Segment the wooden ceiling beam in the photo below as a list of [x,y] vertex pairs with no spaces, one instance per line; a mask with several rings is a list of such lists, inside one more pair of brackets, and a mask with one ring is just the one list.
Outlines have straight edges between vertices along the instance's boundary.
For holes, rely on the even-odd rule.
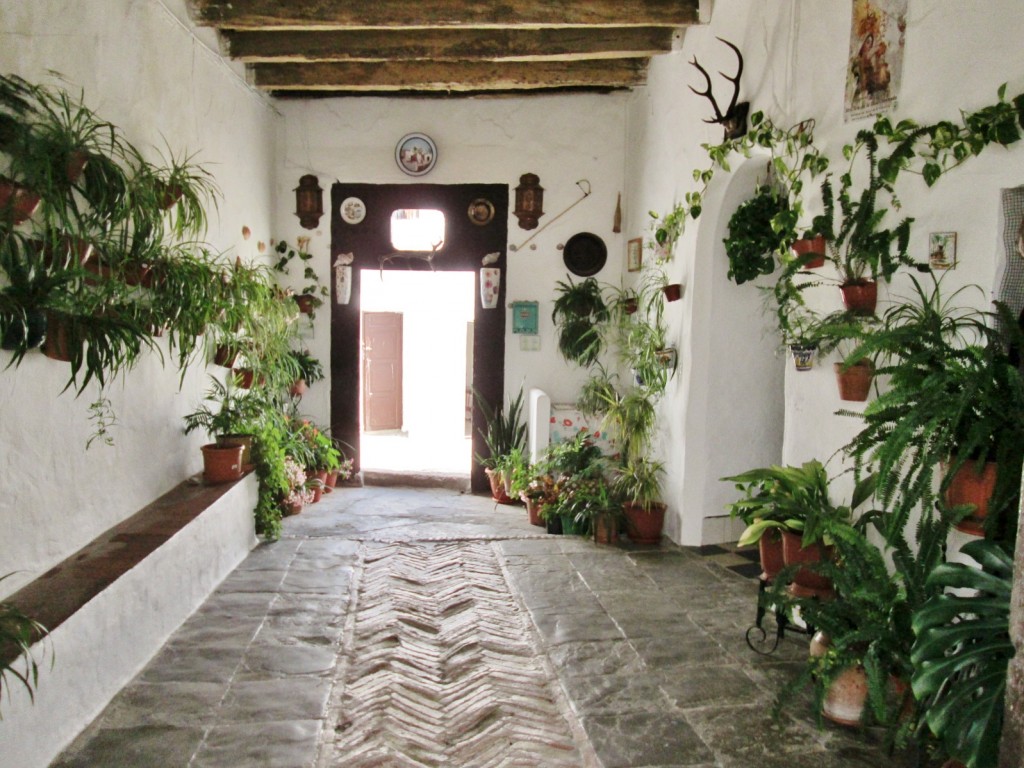
[[699,23],[699,0],[581,0],[577,2],[552,2],[548,0],[517,0],[516,4],[503,0],[475,0],[471,2],[452,2],[448,0],[251,0],[191,0],[194,17],[199,23],[224,29],[273,29],[395,28],[472,27],[477,28],[603,26],[681,26]]
[[230,56],[247,63],[301,61],[466,60],[519,61],[560,59],[647,57],[671,51],[676,30],[667,27],[575,28],[519,29],[434,29],[411,32],[400,30],[252,31],[228,30],[222,33]]
[[274,92],[295,91],[397,92],[403,91],[469,93],[477,91],[510,91],[577,88],[598,89],[628,88],[646,83],[647,60],[633,58],[564,62],[497,63],[493,62],[330,62],[303,64],[258,64],[251,66],[256,87]]

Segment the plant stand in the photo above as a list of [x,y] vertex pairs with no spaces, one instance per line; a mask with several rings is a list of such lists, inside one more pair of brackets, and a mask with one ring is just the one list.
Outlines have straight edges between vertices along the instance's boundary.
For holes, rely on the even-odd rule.
[[[748,628],[745,634],[745,640],[749,648],[756,653],[767,656],[773,654],[779,647],[786,631],[796,632],[800,634],[813,635],[815,631],[811,626],[802,628],[792,623],[786,614],[776,611],[774,606],[768,606],[766,600],[767,591],[772,585],[772,580],[761,577],[759,583],[756,615],[754,624]],[[770,607],[774,616],[776,625],[773,643],[767,649],[768,633],[762,624]],[[759,639],[753,639],[756,633],[760,635]]]

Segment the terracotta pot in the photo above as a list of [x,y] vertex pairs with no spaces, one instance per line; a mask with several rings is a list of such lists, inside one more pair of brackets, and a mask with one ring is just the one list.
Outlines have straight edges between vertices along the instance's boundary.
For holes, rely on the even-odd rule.
[[812,269],[824,266],[826,250],[825,237],[820,235],[813,238],[802,238],[795,241],[792,246],[792,250],[801,261],[804,269]]
[[841,284],[840,289],[845,307],[853,314],[867,316],[874,314],[877,303],[877,283],[868,279]]
[[336,486],[340,472],[337,470],[326,472],[324,492],[327,493],[331,493]]
[[168,184],[158,180],[156,186],[160,205],[164,210],[168,210],[175,206],[183,194],[183,190],[181,186],[177,184]]
[[237,349],[227,345],[221,345],[216,349],[213,361],[216,365],[227,368],[233,368],[238,359],[239,353]]
[[307,384],[305,380],[301,378],[295,380],[290,389],[290,395],[300,397],[307,391]]
[[666,301],[673,302],[679,300],[682,295],[682,288],[681,284],[676,283],[663,286],[662,288]]
[[594,528],[593,533],[595,543],[610,545],[615,545],[618,541],[618,520],[612,516],[606,514],[594,517]]
[[[782,533],[784,562],[787,567],[793,565],[800,566],[811,565],[831,556],[830,548],[825,547],[819,543],[813,543],[804,548],[801,535],[784,529]],[[831,580],[807,567],[799,567],[789,588],[789,593],[796,597],[808,597],[831,598],[834,594]]]
[[204,460],[204,468],[203,479],[208,484],[217,484],[235,481],[242,477],[242,457],[243,446],[239,445],[231,446],[220,446],[216,444],[208,444],[201,447]]
[[315,309],[315,305],[316,297],[310,294],[301,294],[293,297],[297,304],[298,304],[300,313],[307,315],[312,315]]
[[634,298],[630,298],[625,300],[623,304],[623,310],[625,314],[630,315],[635,314],[638,310],[639,306],[638,304],[638,300]]
[[66,173],[67,181],[71,184],[77,183],[81,177],[89,161],[89,154],[84,150],[75,150],[69,153],[66,165]]
[[540,516],[541,502],[524,496],[523,499],[526,505],[529,521],[531,525],[539,526],[543,527],[545,524]]
[[868,691],[866,671],[860,665],[846,669],[840,673],[828,688],[822,706],[822,714],[827,718],[841,725],[852,726],[860,726]]
[[794,360],[795,369],[800,372],[812,370],[813,366],[814,356],[817,350],[817,345],[793,344],[789,346]]
[[46,336],[41,348],[46,356],[57,361],[70,362],[72,355],[72,345],[70,323],[69,319],[62,315],[52,312],[46,312]]
[[224,434],[218,436],[216,441],[218,446],[227,447],[242,446],[242,454],[241,459],[243,471],[249,471],[253,468],[252,461],[252,448],[254,439],[252,435],[236,434]]
[[14,224],[23,223],[35,213],[41,203],[41,196],[25,186],[4,177],[0,177],[0,214],[12,219]]
[[665,504],[660,502],[654,503],[647,509],[640,505],[628,502],[623,505],[626,516],[627,532],[631,541],[636,544],[660,544],[666,508]]
[[844,363],[834,363],[834,369],[838,385],[840,399],[846,401],[862,402],[867,400],[874,374],[874,365],[869,361],[864,361],[845,368]]
[[244,368],[240,369],[234,369],[232,373],[235,383],[239,388],[247,390],[251,388],[255,380],[255,372],[251,369]]
[[[966,460],[949,481],[944,494],[945,502],[950,507],[967,504],[976,506],[971,514],[955,525],[958,530],[976,536],[984,536],[984,527],[987,516],[989,503],[996,487],[998,466],[996,462],[986,462],[982,470],[978,472],[978,463],[973,460]],[[947,471],[944,463],[942,471]]]
[[783,543],[780,529],[770,528],[765,530],[758,542],[760,561],[763,569],[760,578],[766,581],[773,581],[777,574],[784,566]]
[[293,516],[301,513],[304,505],[302,501],[290,502],[282,501],[281,506],[283,516]]
[[313,498],[311,503],[316,503],[320,501],[322,497],[323,491],[326,485],[327,474],[327,470],[307,470],[307,477],[310,479],[314,479],[319,481],[320,485],[313,488]]
[[830,646],[830,637],[824,632],[820,630],[813,635],[809,645],[809,656],[812,658],[820,658],[824,656]]
[[126,285],[133,286],[139,286],[147,288],[152,287],[153,283],[152,266],[145,264],[133,264],[125,268],[123,272],[123,280]]
[[513,500],[507,495],[503,478],[501,473],[486,467],[485,472],[488,478],[491,487],[492,497],[497,503],[506,504],[512,504]]

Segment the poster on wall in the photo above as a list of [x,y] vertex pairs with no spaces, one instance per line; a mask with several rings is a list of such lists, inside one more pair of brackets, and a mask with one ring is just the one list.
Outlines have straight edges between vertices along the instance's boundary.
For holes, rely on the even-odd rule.
[[904,55],[907,5],[909,0],[853,0],[849,59],[847,69],[845,101],[845,117],[847,121],[890,111],[895,107],[900,90]]

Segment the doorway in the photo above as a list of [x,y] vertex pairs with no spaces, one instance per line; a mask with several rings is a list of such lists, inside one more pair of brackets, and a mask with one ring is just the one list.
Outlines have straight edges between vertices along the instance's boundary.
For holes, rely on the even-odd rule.
[[466,337],[472,335],[475,276],[472,272],[435,272],[366,269],[360,275],[360,303],[362,311],[362,409],[360,447],[363,470],[469,476],[472,458],[472,440],[466,429],[466,408],[472,364],[468,357]]

